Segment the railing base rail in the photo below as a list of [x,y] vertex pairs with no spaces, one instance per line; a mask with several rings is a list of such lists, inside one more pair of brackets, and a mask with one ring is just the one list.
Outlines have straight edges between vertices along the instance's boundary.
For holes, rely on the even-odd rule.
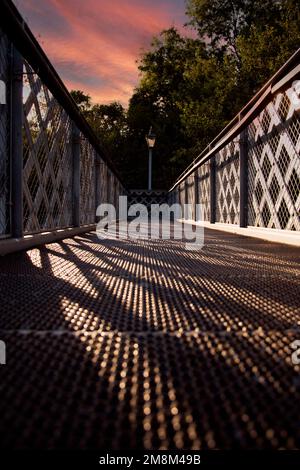
[[78,227],[74,227],[52,231],[49,231],[31,235],[26,235],[21,238],[12,238],[4,240],[1,240],[0,249],[0,256],[2,256],[19,251],[23,251],[46,244],[55,242],[78,235],[89,232],[93,231],[97,228],[95,224],[91,224]]
[[249,226],[245,227],[239,227],[238,225],[221,223],[211,223],[206,221],[196,222],[193,220],[179,219],[178,222],[187,223],[193,225],[198,225],[203,227],[209,229],[226,232],[246,237],[255,238],[271,242],[279,243],[288,245],[293,246],[300,247],[300,239],[299,232],[295,231],[288,230],[270,229],[266,228]]

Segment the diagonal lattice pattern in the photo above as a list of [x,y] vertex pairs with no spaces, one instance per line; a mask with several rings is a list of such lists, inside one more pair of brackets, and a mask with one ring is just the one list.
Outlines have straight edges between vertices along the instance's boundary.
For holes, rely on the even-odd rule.
[[[300,231],[300,122],[300,98],[296,95],[292,82],[286,91],[278,93],[254,119],[247,128],[247,157],[245,163],[246,183],[242,185],[245,189],[245,196],[246,202],[244,206],[246,225],[271,229]],[[197,170],[197,199],[202,206],[202,221],[210,221],[211,188],[214,195],[215,222],[226,223],[238,225],[240,221],[240,157],[241,145],[245,145],[243,133],[233,140],[213,156],[215,175],[211,173],[210,160],[203,164]],[[190,175],[173,191],[181,201],[194,205],[195,191],[189,190],[184,186],[191,188]]]
[[107,176],[107,167],[104,162],[100,159],[100,182],[101,180],[100,189],[100,202],[105,203],[107,202],[108,198]]
[[249,197],[248,221],[249,225],[270,228],[294,230],[300,230],[300,161],[299,157],[300,147],[300,117],[299,113],[300,99],[295,104],[295,98],[292,94],[292,90],[290,87],[286,92],[278,94],[265,108],[249,127],[249,171],[248,175]]
[[115,200],[115,188],[116,190],[114,183],[114,176],[112,172],[108,169],[108,202],[112,204],[114,204]]
[[194,174],[190,176],[189,176],[186,181],[186,192],[187,202],[189,203],[188,212],[189,213],[185,214],[185,218],[189,220],[195,220],[195,178]]
[[198,198],[199,202],[202,206],[202,217],[204,221],[210,221],[210,171],[209,162],[205,162],[198,170]]
[[1,447],[50,448],[208,448],[248,447],[261,448],[299,448],[299,403],[295,398],[299,392],[299,367],[291,363],[292,348],[291,344],[300,334],[299,300],[300,296],[300,250],[207,230],[205,247],[199,252],[187,252],[182,242],[172,240],[104,241],[100,243],[94,234],[80,236],[24,253],[7,256],[1,260],[1,294],[0,336],[7,344],[8,365],[0,368]]
[[64,110],[33,71],[29,64],[25,62],[24,69],[24,115],[23,138],[23,169],[24,205],[24,231],[28,233],[40,231],[45,229],[62,228],[72,225],[72,122]]
[[186,190],[186,186],[185,182],[184,182],[180,184],[177,189],[178,189],[178,203],[180,204],[181,208],[181,213],[184,214],[184,205],[188,202],[187,199]]
[[0,237],[9,233],[10,229],[10,216],[9,209],[10,187],[9,162],[9,108],[7,104],[9,103],[9,72],[10,68],[9,47],[9,42],[7,37],[0,28],[0,82],[1,90],[4,95],[6,103],[0,104]]
[[239,186],[240,181],[239,164],[239,141],[235,140],[225,147],[215,156],[216,172],[216,221],[222,223],[239,224],[240,209],[239,206],[240,195]]
[[[58,102],[26,61],[24,67],[24,111],[23,144],[24,230],[27,234],[45,230],[58,229],[72,226],[73,155],[73,137],[74,125],[62,106]],[[101,160],[99,165],[96,164],[96,151],[85,136],[81,132],[79,141],[80,149],[80,225],[95,223],[96,210],[96,193],[99,202],[110,202],[115,203],[117,197],[123,190],[114,174],[108,169],[106,164]]]
[[148,211],[151,212],[151,205],[158,205],[166,203],[167,199],[167,191],[157,190],[128,190],[128,207],[137,204],[142,204],[146,206]]
[[81,208],[80,212],[81,216],[80,223],[84,225],[94,223],[95,219],[96,208],[95,193],[95,184],[96,180],[95,171],[95,161],[96,157],[95,152],[91,144],[86,140],[82,134],[80,144],[81,150],[80,154],[81,156],[80,167],[81,171],[80,180],[80,196]]

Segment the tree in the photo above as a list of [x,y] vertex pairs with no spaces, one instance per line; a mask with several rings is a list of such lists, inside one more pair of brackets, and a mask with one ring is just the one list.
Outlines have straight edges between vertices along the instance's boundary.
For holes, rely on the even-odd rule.
[[87,94],[80,90],[72,90],[70,93],[72,97],[76,103],[82,113],[85,114],[88,112],[91,107],[91,97]]
[[[182,103],[185,98],[188,84],[185,75],[187,64],[194,61],[199,50],[203,51],[203,47],[200,41],[182,37],[174,27],[164,31],[152,41],[151,49],[140,58],[139,69],[141,73],[141,79],[140,84],[135,91],[130,103],[128,111],[128,122],[130,129],[134,129],[139,140],[140,150],[140,158],[144,160],[145,170],[147,162],[147,154],[145,146],[145,136],[151,124],[157,135],[157,141],[153,163],[153,180],[155,185],[161,187],[167,187],[185,166],[186,161],[181,150],[190,147],[182,125],[181,116]],[[143,181],[147,180],[144,174]]]
[[218,54],[226,52],[234,55],[238,66],[240,66],[241,59],[237,44],[238,38],[242,35],[247,35],[251,27],[255,24],[263,27],[263,25],[275,21],[279,14],[281,0],[248,0],[187,0],[187,14],[191,18],[190,25],[194,26],[198,32],[200,38],[208,44],[213,54]]
[[127,136],[127,119],[125,110],[121,104],[117,102],[113,102],[106,105],[97,104],[91,107],[87,119],[89,123],[101,142],[109,158],[114,162],[116,168],[122,173],[124,172],[125,164],[124,165],[125,144]]
[[181,122],[190,145],[190,153],[194,159],[222,129],[228,123],[228,119],[240,109],[240,104],[236,98],[236,76],[232,58],[228,57],[221,63],[216,58],[210,57],[199,57],[197,61],[191,63],[185,74],[187,80],[189,84],[185,97],[182,101],[181,108]]
[[248,35],[239,37],[237,43],[241,58],[242,65],[239,78],[241,84],[240,91],[247,92],[241,95],[248,99],[253,94],[283,65],[298,48],[300,44],[300,4],[298,0],[287,0],[281,2],[280,17],[275,21],[269,22],[263,29],[254,24],[251,28]]
[[88,116],[88,120],[91,126],[97,135],[109,146],[114,142],[116,145],[126,134],[127,128],[126,119],[126,115],[125,110],[121,104],[117,102],[113,102],[106,105],[95,104],[90,110]]
[[78,90],[71,93],[101,141],[129,187],[146,188],[148,156],[145,138],[151,125],[157,135],[157,143],[154,150],[153,169],[153,181],[156,188],[167,188],[183,170],[208,144],[299,46],[300,4],[298,0],[216,0],[187,0],[187,6],[190,22],[198,33],[198,38],[185,38],[174,28],[167,29],[153,39],[151,47],[141,55],[138,65],[142,77],[131,98],[127,111],[118,103],[92,105],[90,96]]

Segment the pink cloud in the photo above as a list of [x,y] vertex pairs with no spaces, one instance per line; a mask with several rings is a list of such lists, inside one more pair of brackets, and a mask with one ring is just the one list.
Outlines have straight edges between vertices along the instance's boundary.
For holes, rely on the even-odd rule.
[[[118,100],[126,105],[134,87],[138,82],[138,70],[136,61],[142,49],[148,47],[152,37],[162,30],[171,26],[176,21],[180,27],[184,21],[184,0],[178,0],[171,2],[167,0],[154,3],[149,0],[115,0],[111,1],[103,0],[42,0],[38,2],[31,0],[16,0],[16,4],[27,18],[30,26],[35,34],[41,33],[43,48],[69,88],[79,88],[89,93],[95,102],[106,102]],[[47,15],[45,19],[43,12]]]

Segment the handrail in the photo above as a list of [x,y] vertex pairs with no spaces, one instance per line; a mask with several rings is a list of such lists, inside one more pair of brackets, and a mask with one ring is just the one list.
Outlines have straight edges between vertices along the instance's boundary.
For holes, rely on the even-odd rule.
[[106,154],[104,149],[96,135],[86,120],[81,113],[77,105],[38,42],[30,30],[28,26],[11,0],[1,0],[1,7],[0,23],[3,30],[22,55],[30,64],[30,65],[49,89],[60,104],[65,109],[80,131],[85,135],[112,172],[117,176],[121,184],[125,187],[120,176],[113,163]]
[[211,142],[178,177],[175,183],[169,190],[169,192],[173,191],[181,182],[219,151],[232,139],[236,137],[253,119],[265,105],[271,95],[277,92],[284,87],[294,78],[300,74],[300,68],[299,64],[300,56],[300,47],[288,60],[268,81],[251,99],[241,110]]

